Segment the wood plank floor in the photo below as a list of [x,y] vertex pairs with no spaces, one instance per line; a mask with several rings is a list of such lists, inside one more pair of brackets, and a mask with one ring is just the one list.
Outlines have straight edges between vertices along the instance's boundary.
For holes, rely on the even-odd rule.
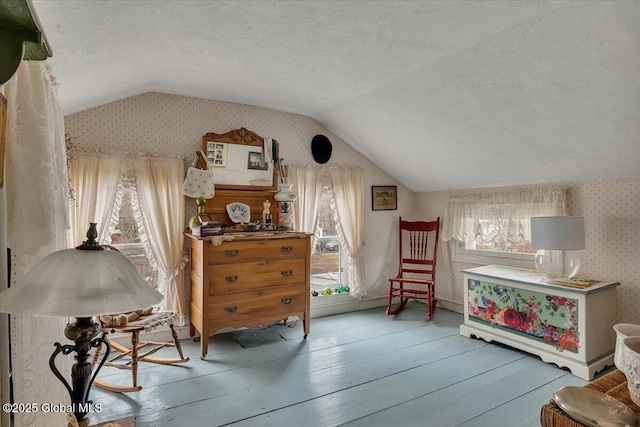
[[[538,426],[540,407],[547,403],[556,389],[565,385],[585,385],[585,381],[554,365],[544,363],[538,357],[506,347],[459,336],[462,315],[438,308],[433,321],[427,323],[423,304],[413,303],[396,317],[386,316],[382,308],[312,319],[309,337],[304,341],[301,323],[238,331],[214,336],[209,343],[209,353],[205,361],[200,360],[199,342],[183,341],[183,349],[192,360],[186,364],[170,366],[141,363],[138,375],[143,391],[121,395],[93,388],[91,398],[102,406],[102,412],[89,415],[93,423],[136,416],[137,426],[367,426]],[[105,367],[100,377],[112,383],[130,384],[130,372]]]

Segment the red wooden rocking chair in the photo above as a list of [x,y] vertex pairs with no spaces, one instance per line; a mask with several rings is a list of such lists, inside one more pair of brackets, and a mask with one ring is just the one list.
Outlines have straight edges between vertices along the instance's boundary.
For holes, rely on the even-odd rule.
[[[403,221],[400,216],[399,221],[399,268],[397,278],[389,278],[389,288],[387,314],[392,315],[396,314],[403,310],[409,300],[421,300],[426,301],[428,308],[428,320],[432,319],[436,308],[435,289],[437,251],[439,236],[440,217],[435,221],[428,222],[424,221]],[[400,298],[400,303],[396,308],[392,308],[392,302],[395,297]],[[403,242],[403,235],[409,239]],[[406,278],[406,274],[411,275]]]

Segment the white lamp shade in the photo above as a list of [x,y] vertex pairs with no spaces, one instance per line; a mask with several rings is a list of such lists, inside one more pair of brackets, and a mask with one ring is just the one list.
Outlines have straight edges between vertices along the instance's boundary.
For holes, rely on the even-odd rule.
[[584,218],[575,216],[554,216],[550,217],[531,217],[531,241],[533,249],[560,250],[578,250],[586,248],[585,247]]
[[280,202],[293,202],[297,200],[297,195],[292,192],[293,184],[281,183],[279,186],[279,192],[275,194],[274,199]]
[[129,312],[149,307],[160,302],[163,297],[158,291],[149,286],[129,259],[117,251],[65,249],[51,254],[41,261],[12,287],[0,293],[0,312],[22,315],[37,316],[88,317],[105,314]]

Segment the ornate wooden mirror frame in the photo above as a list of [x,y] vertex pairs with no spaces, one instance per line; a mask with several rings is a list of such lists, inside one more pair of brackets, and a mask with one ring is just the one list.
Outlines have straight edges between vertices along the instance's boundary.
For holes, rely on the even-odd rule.
[[[217,142],[229,144],[234,144],[247,147],[255,147],[261,151],[264,146],[264,139],[252,131],[245,128],[239,128],[223,134],[219,134],[211,132],[206,134],[202,137],[202,148],[203,152],[207,153],[207,142]],[[236,185],[232,184],[216,183],[216,191],[221,190],[252,190],[273,191],[277,190],[279,165],[277,161],[273,163],[272,185]],[[220,169],[220,173],[224,173],[224,169]],[[279,144],[275,143],[277,149]]]

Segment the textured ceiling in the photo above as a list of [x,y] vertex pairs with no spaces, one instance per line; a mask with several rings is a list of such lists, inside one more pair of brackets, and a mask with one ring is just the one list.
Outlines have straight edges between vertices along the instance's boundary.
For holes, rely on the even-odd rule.
[[134,94],[156,91],[255,105],[308,115],[318,120],[412,190],[424,191],[630,176],[640,176],[640,2],[434,1],[251,2],[247,1],[34,1],[34,5],[53,50],[52,66],[60,84],[59,96],[66,115]]

